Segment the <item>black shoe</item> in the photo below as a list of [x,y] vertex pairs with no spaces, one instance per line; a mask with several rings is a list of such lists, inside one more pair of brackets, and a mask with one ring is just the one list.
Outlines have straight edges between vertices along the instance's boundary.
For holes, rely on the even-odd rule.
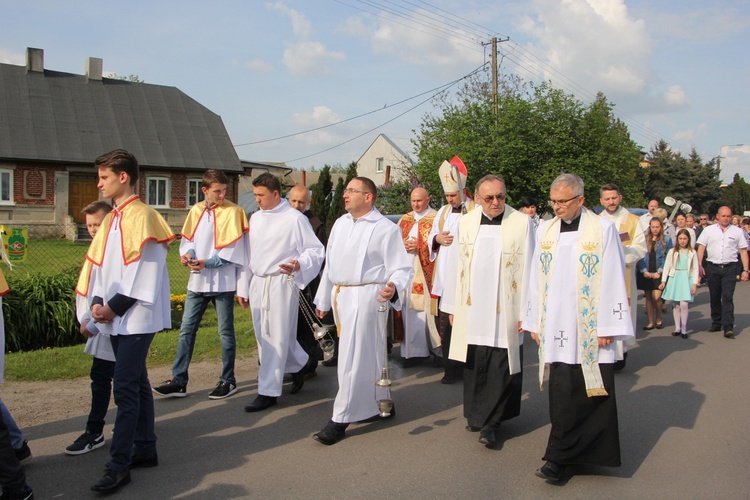
[[453,377],[445,376],[441,378],[441,384],[444,384],[448,385],[456,383],[460,381],[461,379],[457,377]]
[[681,332],[679,331],[675,331],[670,335],[675,336],[680,336],[681,334]]
[[478,427],[470,425],[466,425],[465,429],[470,432],[479,432],[481,429],[481,427]]
[[418,366],[422,364],[425,359],[428,359],[425,357],[414,357],[410,358],[404,358],[402,361],[402,368],[410,368]]
[[332,445],[344,439],[345,435],[345,429],[337,427],[334,425],[328,425],[319,432],[313,435],[313,438],[319,442],[325,445]]
[[334,357],[329,360],[325,361],[324,360],[321,364],[326,367],[336,367],[337,365],[337,357]]
[[722,330],[723,329],[719,326],[713,325],[707,330],[710,332],[718,332]]
[[624,353],[623,354],[623,359],[615,362],[613,368],[615,371],[619,371],[625,368],[627,360],[628,353],[626,352]]
[[688,339],[688,334],[684,333],[682,335],[681,333],[681,338],[684,339]]
[[265,410],[277,404],[277,398],[263,395],[258,395],[254,401],[249,405],[245,406],[244,410],[247,412],[257,412]]
[[662,329],[663,327],[663,323],[657,323],[653,326],[657,329]]
[[733,339],[735,336],[734,332],[731,330],[725,330],[724,333],[724,337],[729,339]]
[[480,431],[478,442],[484,445],[489,448],[495,447],[497,443],[497,433],[495,429],[486,427]]
[[172,379],[164,382],[162,385],[152,388],[152,392],[158,395],[166,397],[174,397],[181,398],[186,397],[186,385],[180,384],[176,379]]
[[564,468],[558,464],[551,461],[547,461],[540,469],[536,470],[535,474],[536,476],[549,481],[558,482],[562,481],[563,477]]
[[304,375],[301,370],[300,372],[292,374],[292,386],[289,394],[295,394],[299,392],[303,388],[304,384]]
[[116,491],[121,487],[128,484],[130,481],[130,474],[129,470],[118,472],[107,468],[103,477],[89,489],[92,491],[104,493],[112,493]]
[[23,486],[11,489],[7,489],[3,488],[2,496],[0,494],[0,499],[17,500],[34,500],[33,490],[27,485],[23,483]]
[[236,384],[229,382],[223,381],[219,381],[217,385],[213,391],[208,395],[208,398],[214,400],[223,399],[228,397],[238,392]]
[[647,325],[643,326],[643,328],[644,331],[649,331],[655,328],[654,327],[653,325],[650,326]]
[[130,469],[143,468],[149,468],[158,466],[158,455],[156,454],[148,456],[144,455],[135,455],[135,454],[131,456],[131,460]]

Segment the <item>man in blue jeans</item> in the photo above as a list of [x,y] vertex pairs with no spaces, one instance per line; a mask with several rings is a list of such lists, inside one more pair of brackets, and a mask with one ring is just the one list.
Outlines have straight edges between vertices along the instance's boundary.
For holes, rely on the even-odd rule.
[[216,387],[209,395],[209,399],[223,399],[236,393],[237,389],[234,371],[236,348],[234,325],[234,298],[238,281],[245,271],[248,260],[248,222],[243,209],[225,199],[227,190],[228,179],[222,171],[212,169],[204,172],[201,191],[205,199],[194,204],[183,226],[180,246],[181,264],[191,268],[176,356],[172,372],[172,379],[153,389],[154,393],[166,397],[185,397],[188,380],[188,368],[193,353],[198,327],[208,304],[213,302],[218,322],[218,332],[221,340],[223,369]]
[[98,170],[98,186],[104,199],[112,199],[115,209],[105,217],[89,248],[76,290],[79,295],[87,296],[91,286],[91,316],[101,335],[109,335],[116,360],[113,381],[113,391],[117,410],[109,460],[103,477],[90,488],[94,492],[111,493],[130,483],[130,469],[158,466],[154,420],[153,397],[146,367],[146,357],[155,333],[171,327],[169,280],[166,263],[168,245],[175,237],[165,220],[153,209],[141,201],[135,190],[138,178],[138,163],[134,156],[125,150],[115,150],[96,159],[95,166]]

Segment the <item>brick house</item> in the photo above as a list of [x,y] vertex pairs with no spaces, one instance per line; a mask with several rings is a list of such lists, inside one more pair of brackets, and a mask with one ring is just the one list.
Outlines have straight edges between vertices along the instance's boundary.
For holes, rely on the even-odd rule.
[[102,77],[102,59],[87,58],[85,76],[44,69],[44,50],[28,48],[26,66],[0,64],[0,225],[28,227],[31,237],[75,237],[70,227],[72,222],[83,222],[81,208],[99,198],[93,161],[97,156],[117,148],[127,149],[135,155],[141,167],[137,190],[142,200],[157,209],[174,228],[179,230],[189,207],[201,199],[200,186],[202,173],[211,167],[223,170],[229,176],[228,198],[234,201],[238,199],[241,176],[250,173],[240,162],[220,117],[175,87],[125,81]]

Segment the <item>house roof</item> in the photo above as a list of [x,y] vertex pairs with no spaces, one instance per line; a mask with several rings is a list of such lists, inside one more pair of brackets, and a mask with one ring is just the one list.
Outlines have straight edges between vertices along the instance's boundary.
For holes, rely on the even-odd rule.
[[175,87],[125,81],[107,78],[91,79],[87,76],[47,70],[30,71],[24,66],[0,64],[0,159],[8,160],[92,164],[96,157],[113,149],[124,148],[134,154],[142,166],[170,169],[190,169],[203,170],[215,168],[228,172],[243,172],[242,166],[220,117]]
[[381,138],[387,142],[398,154],[402,156],[405,161],[412,165],[415,164],[414,160],[400,147],[392,140],[387,136],[381,132],[376,138],[360,157],[357,161],[359,163],[362,159],[367,153]]

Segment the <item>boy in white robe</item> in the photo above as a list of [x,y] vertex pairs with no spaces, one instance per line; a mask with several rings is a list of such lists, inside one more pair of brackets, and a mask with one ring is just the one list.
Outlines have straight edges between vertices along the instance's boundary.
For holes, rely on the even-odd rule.
[[538,477],[555,482],[561,481],[567,465],[584,464],[604,466],[620,466],[620,454],[613,364],[615,360],[615,341],[633,338],[633,333],[625,285],[625,264],[617,228],[610,222],[584,209],[583,182],[576,174],[562,174],[551,184],[550,201],[557,217],[541,224],[537,231],[537,243],[524,288],[522,302],[525,306],[522,326],[540,346],[540,388],[545,365],[550,365],[549,386],[550,419],[552,426],[544,459],[547,463],[535,472]]
[[[385,397],[387,389],[376,386],[386,359],[386,334],[387,308],[379,312],[379,305],[388,301],[398,311],[402,306],[401,299],[413,271],[413,262],[405,250],[399,229],[374,208],[377,190],[372,180],[364,177],[356,177],[350,181],[344,193],[345,207],[348,212],[336,221],[330,234],[327,249],[328,260],[314,301],[317,315],[321,320],[332,307],[340,339],[337,369],[339,388],[334,403],[332,418],[324,428],[312,437],[326,445],[332,445],[344,438],[347,426],[353,422],[378,420],[379,410],[376,401]],[[394,408],[387,419],[395,416]]]
[[242,289],[249,283],[240,283],[238,290],[239,302],[245,307],[250,306],[260,359],[257,398],[244,409],[248,412],[263,411],[275,405],[282,391],[284,373],[292,373],[293,379],[291,394],[298,392],[303,386],[305,373],[313,369],[317,360],[309,356],[300,345],[296,338],[298,315],[299,291],[309,284],[319,273],[324,259],[324,248],[316,236],[307,218],[280,196],[281,186],[277,177],[265,172],[253,180],[253,191],[260,210],[251,216],[249,236],[250,247],[249,290]]
[[96,159],[99,179],[98,186],[104,198],[112,198],[115,209],[106,216],[87,253],[88,265],[84,265],[76,290],[79,295],[86,296],[91,286],[92,299],[91,316],[101,334],[109,335],[116,358],[113,391],[118,410],[110,450],[110,458],[103,477],[90,490],[102,493],[112,493],[130,482],[130,468],[158,466],[153,400],[146,364],[148,350],[155,333],[171,327],[169,280],[166,267],[167,246],[175,237],[168,225],[156,211],[142,202],[134,192],[138,177],[138,163],[134,156],[125,150],[115,150]]
[[[77,455],[84,454],[104,446],[105,440],[103,434],[104,421],[111,397],[112,380],[114,375],[115,363],[115,358],[110,339],[108,335],[99,335],[99,330],[96,324],[92,321],[90,312],[91,302],[91,286],[86,296],[76,294],[76,310],[78,319],[80,323],[80,332],[87,340],[84,352],[93,356],[92,365],[90,372],[91,386],[91,407],[86,425],[85,432],[64,450],[67,455]],[[105,201],[96,201],[85,207],[82,211],[85,215],[87,229],[91,237],[94,238],[105,216],[112,210],[112,206]]]

